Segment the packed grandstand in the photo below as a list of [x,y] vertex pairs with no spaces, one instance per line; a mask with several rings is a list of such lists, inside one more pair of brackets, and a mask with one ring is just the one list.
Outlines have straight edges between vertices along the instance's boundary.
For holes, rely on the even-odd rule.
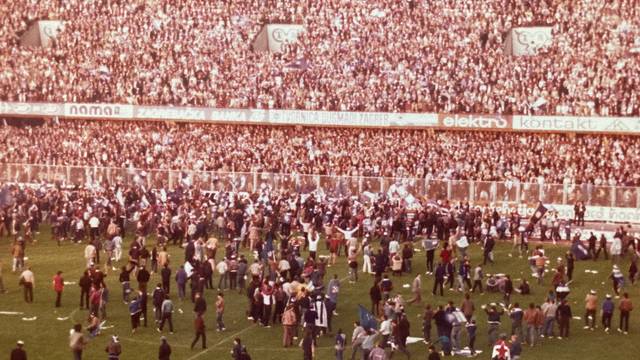
[[[640,115],[639,85],[640,11],[636,0],[524,1],[516,0],[458,1],[447,0],[305,1],[172,1],[7,1],[0,4],[3,21],[0,30],[0,101],[89,102],[209,106],[213,107],[364,111],[513,114],[554,114],[624,116]],[[512,56],[504,52],[504,42],[511,28],[534,26],[551,27],[552,42],[532,56]],[[282,52],[254,51],[251,43],[265,23],[299,24],[305,27],[297,42],[287,43]],[[50,47],[20,47],[20,37],[34,21],[50,19],[66,22]]]

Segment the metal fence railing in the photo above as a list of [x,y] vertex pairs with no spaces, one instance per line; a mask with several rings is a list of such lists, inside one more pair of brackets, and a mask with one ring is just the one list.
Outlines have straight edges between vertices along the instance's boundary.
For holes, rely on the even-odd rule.
[[591,184],[556,184],[524,183],[516,181],[493,182],[450,180],[431,180],[423,178],[399,178],[352,176],[336,176],[289,174],[164,170],[30,164],[0,164],[0,181],[7,182],[26,183],[51,182],[58,181],[64,184],[82,185],[108,182],[125,184],[142,183],[148,187],[165,188],[173,188],[181,182],[199,187],[204,190],[230,190],[251,192],[266,187],[304,193],[319,190],[330,196],[348,196],[384,193],[397,194],[403,197],[409,194],[415,197],[426,197],[433,200],[446,199],[453,201],[469,201],[477,204],[488,203],[535,203],[539,200],[549,204],[570,205],[582,200],[588,206],[627,208],[640,208],[640,188],[619,186],[598,186]]

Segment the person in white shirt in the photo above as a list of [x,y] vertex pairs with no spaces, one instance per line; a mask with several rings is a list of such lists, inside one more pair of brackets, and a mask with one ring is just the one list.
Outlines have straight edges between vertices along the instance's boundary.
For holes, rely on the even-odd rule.
[[324,299],[322,295],[318,295],[314,303],[315,309],[317,316],[315,323],[316,327],[316,334],[326,334],[328,325],[328,315],[326,305]]
[[372,268],[371,257],[372,253],[371,251],[371,247],[368,241],[366,240],[365,239],[363,250],[363,261],[362,272],[372,274]]
[[313,227],[311,226],[311,222],[304,222],[301,220],[298,221],[300,222],[302,229],[303,235],[305,239],[304,249],[306,249],[309,247],[310,237],[310,230],[313,230]]
[[115,236],[113,239],[114,252],[115,262],[119,262],[122,256],[122,245],[123,239],[119,236]]
[[227,280],[228,276],[227,272],[228,268],[228,265],[226,260],[222,260],[216,265],[216,269],[219,273],[220,277],[217,290],[218,289],[219,290],[223,289],[227,287]]
[[24,299],[26,303],[33,303],[33,289],[35,286],[35,277],[29,266],[20,274],[20,283],[23,287],[24,293]]
[[396,240],[394,239],[390,241],[389,246],[389,252],[391,256],[399,252],[400,246],[399,242]]
[[387,315],[384,315],[384,320],[380,323],[380,327],[379,332],[382,337],[382,343],[385,347],[389,345],[389,339],[392,332],[392,323],[391,319],[388,318]]
[[285,278],[283,279],[288,279],[289,277],[290,264],[287,259],[283,258],[279,261],[278,268],[281,277]]
[[314,228],[310,228],[307,238],[308,238],[308,240],[309,256],[315,260],[316,260],[316,256],[317,252],[318,244],[320,240],[320,235]]
[[74,241],[77,243],[81,242],[84,238],[85,234],[84,233],[84,222],[82,219],[76,218],[75,221],[75,237]]
[[86,266],[88,267],[95,262],[96,253],[96,249],[95,246],[90,243],[85,247],[84,254],[84,255],[86,262]]
[[95,214],[90,217],[89,221],[90,233],[91,241],[94,241],[95,239],[99,234],[99,229],[100,221],[96,215]]
[[346,242],[347,240],[347,242],[353,238],[353,234],[359,229],[359,225],[352,229],[347,228],[347,230],[344,230],[338,227],[335,228],[342,233],[344,236]]

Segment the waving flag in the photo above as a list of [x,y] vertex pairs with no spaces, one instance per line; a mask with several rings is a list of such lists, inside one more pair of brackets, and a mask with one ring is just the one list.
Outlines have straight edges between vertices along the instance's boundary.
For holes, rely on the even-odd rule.
[[358,306],[359,310],[359,319],[361,326],[365,329],[377,329],[377,321],[372,313],[367,310],[366,308],[359,304]]
[[510,360],[511,358],[510,354],[510,350],[508,346],[506,346],[505,342],[501,340],[493,347],[492,355],[491,359],[500,360]]
[[538,206],[534,213],[531,217],[527,226],[528,227],[528,231],[533,231],[534,227],[544,216],[548,210],[542,203],[543,202],[539,202]]

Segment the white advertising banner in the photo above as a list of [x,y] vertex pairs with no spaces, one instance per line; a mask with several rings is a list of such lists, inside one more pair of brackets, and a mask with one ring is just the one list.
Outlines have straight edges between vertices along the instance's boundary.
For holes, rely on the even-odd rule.
[[134,119],[153,120],[174,120],[197,121],[202,121],[209,120],[207,114],[209,109],[205,108],[185,107],[150,106],[136,106],[134,110]]
[[566,116],[524,116],[482,115],[472,114],[456,115],[429,113],[402,113],[290,110],[244,109],[192,107],[152,106],[142,106],[122,104],[54,103],[34,103],[0,102],[0,116],[33,117],[58,117],[85,119],[161,120],[266,124],[362,127],[433,128],[445,130],[450,129],[511,131],[599,133],[640,135],[640,117],[588,117]]
[[401,113],[352,112],[315,111],[293,110],[258,110],[236,109],[211,109],[208,120],[215,121],[246,123],[293,125],[373,127],[435,127],[438,123],[437,114]]
[[536,131],[580,132],[591,133],[617,133],[636,134],[640,133],[640,118],[634,117],[587,117],[565,116],[513,116],[513,130]]
[[[585,216],[585,221],[600,221],[622,223],[640,223],[640,208],[634,208],[605,207],[597,206],[591,206],[587,205],[587,210]],[[517,205],[504,203],[501,207],[501,211],[509,212],[515,207],[522,216],[526,218],[531,217],[537,208],[537,204],[519,204]],[[560,218],[567,219],[574,219],[574,209],[573,205],[543,204],[550,210],[557,211]]]
[[81,104],[64,104],[64,117],[81,118],[112,119],[134,119],[134,105],[110,104]]

